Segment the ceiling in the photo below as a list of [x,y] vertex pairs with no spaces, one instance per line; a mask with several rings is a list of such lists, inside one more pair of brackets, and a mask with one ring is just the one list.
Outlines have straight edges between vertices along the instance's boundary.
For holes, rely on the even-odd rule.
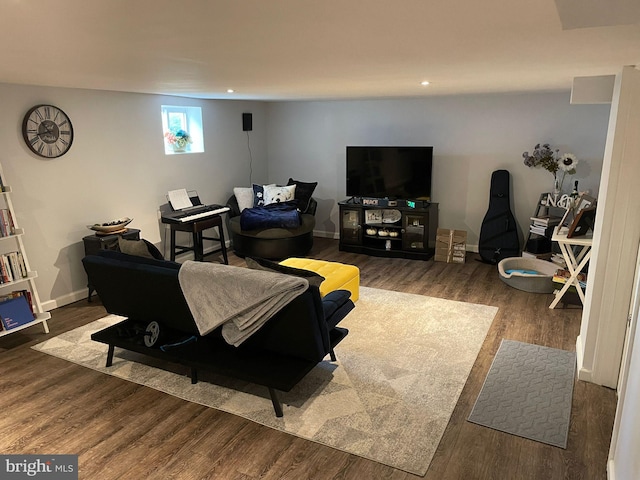
[[126,0],[87,1],[83,0],[0,0],[0,43],[5,46],[0,57],[0,82],[7,83],[191,96],[195,97],[274,100],[412,97],[473,93],[570,90],[573,77],[616,74],[625,65],[640,65],[640,1],[634,0],[375,0]]

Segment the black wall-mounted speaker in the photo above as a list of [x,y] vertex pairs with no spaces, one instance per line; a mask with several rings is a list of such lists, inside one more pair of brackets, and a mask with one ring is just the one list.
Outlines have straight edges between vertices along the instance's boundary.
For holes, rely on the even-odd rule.
[[252,113],[243,113],[242,115],[242,119],[243,131],[252,131]]

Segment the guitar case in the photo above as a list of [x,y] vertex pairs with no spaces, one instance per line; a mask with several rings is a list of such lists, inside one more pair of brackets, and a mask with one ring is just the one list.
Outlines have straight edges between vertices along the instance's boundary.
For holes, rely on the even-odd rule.
[[520,255],[520,245],[516,220],[510,209],[509,174],[508,170],[497,170],[492,173],[489,208],[483,220],[480,232],[479,243],[479,252],[482,262],[496,264],[502,259]]

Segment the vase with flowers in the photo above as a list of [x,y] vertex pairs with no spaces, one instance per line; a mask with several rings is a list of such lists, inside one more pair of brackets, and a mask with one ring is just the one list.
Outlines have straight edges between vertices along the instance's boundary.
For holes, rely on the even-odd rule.
[[553,150],[549,144],[536,144],[531,155],[527,150],[521,155],[524,159],[524,164],[529,167],[541,167],[548,171],[553,175],[554,179],[553,194],[561,194],[566,174],[573,175],[576,173],[576,167],[578,163],[576,156],[570,153],[560,154],[558,149]]
[[176,152],[184,152],[189,144],[194,143],[189,133],[182,129],[166,131],[164,135],[166,141],[172,148]]

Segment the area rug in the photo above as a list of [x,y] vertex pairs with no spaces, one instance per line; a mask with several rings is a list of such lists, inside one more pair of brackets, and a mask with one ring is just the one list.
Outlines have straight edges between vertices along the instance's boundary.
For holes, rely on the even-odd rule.
[[[113,367],[104,368],[108,346],[90,340],[91,333],[120,321],[120,317],[110,316],[51,339],[33,347],[39,351],[188,400],[238,415],[267,426],[285,432],[418,475],[425,474],[497,310],[493,307],[362,287],[356,308],[340,323],[351,332],[336,348],[337,362],[323,361],[290,392],[281,394],[285,417],[276,418],[266,388],[220,377],[212,378],[218,385],[202,381],[193,386],[185,373],[174,373],[140,363],[152,364],[155,360],[116,348]],[[200,380],[207,380],[206,372],[198,372]]]
[[569,427],[576,360],[576,354],[572,352],[510,340],[503,340],[496,355],[474,407],[468,419],[471,422],[529,439],[559,447],[566,448]]

